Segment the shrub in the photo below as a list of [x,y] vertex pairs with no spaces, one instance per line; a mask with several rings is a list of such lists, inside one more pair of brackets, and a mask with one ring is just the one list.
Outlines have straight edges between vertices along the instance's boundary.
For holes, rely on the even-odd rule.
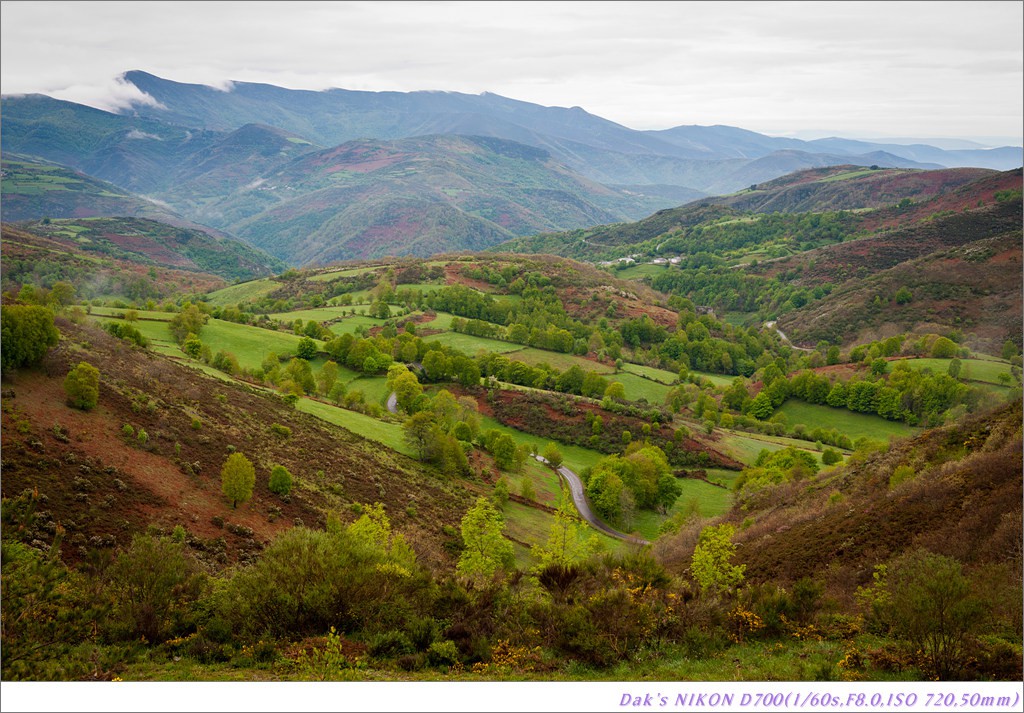
[[914,468],[908,465],[902,465],[895,468],[889,480],[889,487],[894,488],[915,476],[915,472]]
[[962,572],[960,563],[954,559],[922,550],[915,550],[897,559],[891,567],[885,585],[888,596],[887,610],[895,634],[923,653],[931,673],[945,680],[957,675],[967,663],[966,649],[970,636],[985,615],[980,601],[971,595],[969,582]]
[[135,436],[135,431],[133,427],[129,424],[125,423],[122,428],[122,433],[125,437],[130,438]]
[[427,650],[427,656],[428,664],[432,666],[445,667],[451,667],[459,662],[459,654],[458,649],[455,643],[449,640],[445,640],[432,642]]
[[823,465],[833,465],[842,461],[842,456],[840,452],[832,448],[825,448],[821,457]]
[[289,438],[292,432],[289,427],[274,423],[270,426],[270,430],[274,433],[285,438]]
[[81,362],[70,371],[64,381],[64,389],[67,395],[67,402],[69,406],[87,411],[92,409],[98,404],[100,370],[85,362]]
[[271,492],[285,497],[290,491],[292,484],[292,477],[289,471],[283,466],[277,465],[272,468],[268,486]]

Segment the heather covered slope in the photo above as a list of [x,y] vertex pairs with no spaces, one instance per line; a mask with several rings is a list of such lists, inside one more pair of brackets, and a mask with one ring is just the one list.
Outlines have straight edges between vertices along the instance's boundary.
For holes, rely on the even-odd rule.
[[547,152],[516,143],[481,137],[430,136],[389,142],[362,140],[307,154],[261,177],[259,181],[204,206],[196,215],[206,222],[230,230],[269,252],[298,265],[321,264],[336,260],[411,254],[423,256],[453,250],[486,248],[510,237],[563,226],[603,223],[639,217],[665,203],[663,198],[613,189],[585,180],[554,161]]
[[[1019,400],[1000,409],[902,441],[882,450],[853,459],[844,467],[758,491],[740,499],[724,521],[737,526],[737,560],[747,565],[747,577],[756,582],[793,582],[805,575],[824,579],[835,588],[870,584],[873,568],[918,547],[954,558],[975,570],[992,566],[1003,573],[999,586],[1020,588],[1022,511],[1021,404]],[[686,560],[686,535],[666,539],[655,547],[667,563]]]
[[[354,520],[350,504],[384,502],[395,526],[405,532],[422,557],[444,567],[442,525],[457,521],[469,500],[465,488],[453,488],[411,460],[286,405],[278,395],[214,377],[161,356],[129,346],[96,327],[82,326],[58,319],[63,338],[41,367],[3,377],[4,499],[35,488],[44,497],[38,537],[48,541],[46,522],[59,523],[68,531],[61,550],[66,560],[79,562],[89,546],[123,546],[152,526],[168,532],[180,524],[189,534],[190,548],[213,567],[254,557],[273,537],[298,524],[322,528],[329,514]],[[253,499],[233,510],[221,493],[221,466],[232,451],[242,452],[256,465],[257,477]],[[69,369],[84,360],[101,370],[99,406],[88,413],[67,407],[61,383]],[[293,491],[285,500],[268,490],[268,475],[273,465],[285,465],[293,475]],[[407,514],[407,505],[416,501],[416,515]],[[125,436],[126,423],[134,432]]]

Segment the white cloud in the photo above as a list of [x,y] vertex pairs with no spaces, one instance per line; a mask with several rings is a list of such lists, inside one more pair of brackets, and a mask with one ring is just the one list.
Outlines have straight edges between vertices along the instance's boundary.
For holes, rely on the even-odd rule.
[[1024,3],[998,2],[148,2],[2,3],[1,75],[4,92],[43,92],[114,108],[137,99],[106,79],[137,68],[177,81],[203,83],[229,92],[233,81],[261,82],[302,89],[487,91],[544,105],[577,106],[633,128],[666,128],[673,125],[723,123],[764,131],[796,131],[825,126],[844,131],[910,135],[1019,135],[1024,111]]
[[108,111],[115,112],[130,108],[134,105],[142,105],[166,108],[159,102],[149,95],[143,92],[119,75],[104,83],[94,84],[77,84],[48,93],[55,98],[84,104]]

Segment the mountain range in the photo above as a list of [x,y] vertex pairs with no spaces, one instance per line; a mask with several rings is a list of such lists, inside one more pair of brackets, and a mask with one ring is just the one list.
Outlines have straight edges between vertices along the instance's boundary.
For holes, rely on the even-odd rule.
[[[661,131],[637,131],[575,108],[545,107],[488,93],[421,92],[299,91],[264,84],[232,83],[227,90],[171,81],[133,70],[123,77],[150,98],[116,114],[39,95],[3,97],[1,143],[5,154],[56,163],[108,183],[174,214],[172,218],[207,225],[238,237],[293,265],[320,264],[343,259],[486,248],[519,236],[635,220],[705,196],[732,193],[799,170],[844,164],[924,170],[964,166],[1005,170],[1021,165],[1021,147],[949,150],[921,144],[875,143],[836,138],[809,141],[772,137],[729,126],[681,126]],[[9,211],[9,180],[4,182],[4,220],[75,216],[73,209],[42,203],[18,199]],[[54,201],[71,197],[51,190]]]

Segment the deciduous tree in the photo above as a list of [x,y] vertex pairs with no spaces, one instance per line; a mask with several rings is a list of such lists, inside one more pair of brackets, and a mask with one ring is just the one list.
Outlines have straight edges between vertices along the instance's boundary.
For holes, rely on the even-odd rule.
[[222,493],[232,502],[232,508],[236,508],[238,504],[246,501],[251,498],[255,484],[255,470],[253,464],[241,453],[237,452],[231,454],[224,463],[221,474],[222,482]]
[[511,543],[502,536],[504,522],[501,514],[490,500],[480,496],[473,507],[466,513],[461,522],[461,533],[465,548],[460,556],[457,566],[457,572],[475,584],[482,584],[491,579],[500,570],[510,571],[514,566],[514,551]]

